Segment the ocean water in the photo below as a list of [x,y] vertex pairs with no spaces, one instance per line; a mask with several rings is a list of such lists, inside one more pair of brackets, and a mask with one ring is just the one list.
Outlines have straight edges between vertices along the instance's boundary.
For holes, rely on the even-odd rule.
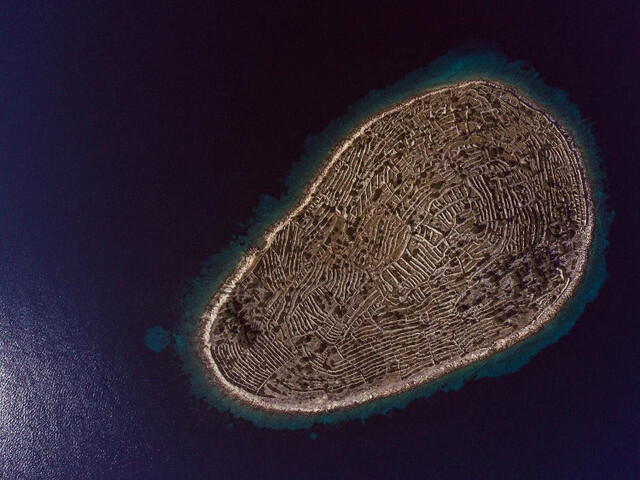
[[[572,1],[548,6],[526,1],[488,4],[452,2],[436,6],[407,2],[392,7],[349,3],[296,6],[278,2],[195,2],[188,8],[177,2],[5,2],[0,19],[0,419],[0,479],[128,478],[137,479],[386,478],[637,478],[640,437],[637,421],[640,388],[637,379],[639,329],[637,288],[638,188],[638,92],[637,5],[621,1],[599,5]],[[157,353],[168,338],[162,332],[176,332],[198,302],[185,301],[210,254],[224,250],[232,237],[245,235],[262,194],[278,199],[290,186],[281,182],[302,154],[308,134],[318,135],[336,118],[349,114],[349,105],[474,39],[495,44],[508,60],[529,60],[547,84],[563,90],[592,130],[607,175],[605,184],[615,216],[605,253],[608,277],[595,300],[588,303],[568,334],[545,347],[514,373],[470,381],[457,391],[437,392],[386,414],[292,431],[267,429],[218,410],[194,394],[180,357],[171,354],[175,341]]]

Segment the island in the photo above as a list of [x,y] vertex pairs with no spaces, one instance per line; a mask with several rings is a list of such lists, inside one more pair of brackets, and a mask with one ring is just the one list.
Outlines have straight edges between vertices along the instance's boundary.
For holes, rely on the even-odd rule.
[[583,277],[594,229],[594,208],[587,169],[572,137],[557,120],[513,86],[494,80],[477,79],[458,82],[414,95],[369,117],[333,148],[295,205],[269,227],[246,252],[216,292],[199,321],[195,336],[196,351],[210,385],[228,400],[258,414],[313,418],[398,396],[499,353],[539,331],[558,313]]

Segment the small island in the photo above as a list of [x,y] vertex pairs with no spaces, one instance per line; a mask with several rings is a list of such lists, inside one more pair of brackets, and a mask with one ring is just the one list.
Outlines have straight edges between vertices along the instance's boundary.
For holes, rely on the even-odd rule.
[[402,396],[499,354],[539,332],[558,314],[580,283],[588,263],[596,216],[589,172],[574,138],[554,117],[515,86],[493,79],[467,79],[417,93],[366,117],[330,150],[295,203],[266,228],[225,278],[198,321],[192,337],[196,355],[210,389],[243,416],[317,420]]

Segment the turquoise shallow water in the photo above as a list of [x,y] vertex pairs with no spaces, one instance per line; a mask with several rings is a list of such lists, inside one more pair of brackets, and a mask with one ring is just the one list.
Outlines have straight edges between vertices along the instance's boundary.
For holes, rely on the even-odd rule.
[[148,329],[145,335],[145,343],[148,348],[156,352],[160,352],[171,343],[171,334],[160,326],[156,326]]
[[[175,350],[191,380],[192,393],[207,400],[212,407],[251,420],[255,425],[281,429],[307,428],[316,423],[332,423],[355,419],[363,419],[374,414],[383,414],[395,408],[402,408],[414,399],[430,395],[438,391],[456,390],[471,379],[498,376],[516,371],[542,348],[556,341],[570,330],[588,303],[595,298],[606,277],[604,254],[612,214],[606,210],[606,195],[602,189],[603,176],[594,138],[589,127],[582,118],[576,105],[571,104],[566,93],[546,85],[537,73],[524,62],[510,62],[500,53],[493,51],[481,51],[472,53],[451,52],[427,67],[416,70],[394,84],[382,90],[371,91],[366,97],[351,105],[346,115],[333,121],[321,134],[307,138],[304,156],[294,165],[286,182],[288,192],[279,199],[263,196],[250,222],[247,234],[232,240],[226,249],[208,259],[204,264],[201,276],[193,281],[192,291],[183,301],[183,320],[173,335]],[[376,112],[426,90],[450,83],[470,79],[492,79],[513,85],[547,111],[568,130],[581,152],[588,169],[595,206],[596,224],[587,267],[581,283],[556,317],[539,332],[514,346],[487,359],[459,370],[404,394],[374,401],[354,409],[310,417],[279,416],[251,410],[230,400],[211,387],[196,355],[192,341],[197,319],[223,280],[233,269],[248,247],[258,240],[267,227],[292,207],[333,147],[362,121]],[[148,347],[158,352],[170,342],[169,334],[155,326],[147,332],[146,340]]]

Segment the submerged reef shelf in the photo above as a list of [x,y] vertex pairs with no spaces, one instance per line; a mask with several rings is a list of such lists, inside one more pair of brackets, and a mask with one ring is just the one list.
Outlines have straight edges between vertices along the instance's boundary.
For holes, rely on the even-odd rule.
[[[569,102],[565,93],[546,86],[536,73],[521,62],[509,62],[495,51],[469,54],[451,53],[423,69],[419,69],[385,90],[373,92],[350,108],[346,116],[331,123],[322,134],[307,141],[303,158],[293,169],[287,181],[288,193],[278,200],[265,197],[257,209],[247,235],[233,241],[227,249],[209,260],[191,293],[185,300],[184,318],[174,336],[177,351],[190,378],[194,395],[206,398],[210,405],[269,428],[306,428],[316,423],[330,423],[365,417],[403,407],[412,400],[443,390],[458,389],[466,380],[514,372],[539,350],[568,332],[588,302],[594,299],[606,276],[604,257],[607,233],[612,216],[606,209],[606,196],[602,187],[603,178],[593,136],[574,105]],[[573,281],[563,287],[558,282],[556,302],[546,312],[508,310],[507,323],[485,323],[494,330],[512,328],[513,334],[499,335],[472,351],[453,340],[460,350],[456,358],[453,353],[455,346],[442,347],[441,362],[432,351],[433,368],[423,376],[407,373],[414,365],[409,362],[395,372],[385,364],[384,351],[372,351],[370,357],[378,355],[385,372],[362,373],[364,384],[352,375],[352,391],[307,371],[310,367],[292,360],[296,346],[285,346],[271,357],[258,358],[268,371],[271,360],[280,358],[280,365],[264,378],[240,367],[236,358],[244,358],[249,349],[271,351],[278,340],[295,335],[302,345],[303,360],[312,363],[323,359],[328,370],[339,370],[340,355],[335,355],[315,339],[306,337],[296,322],[262,323],[249,315],[241,294],[232,295],[243,272],[256,267],[251,261],[271,248],[274,236],[285,227],[282,223],[309,202],[310,186],[318,183],[330,160],[344,152],[346,141],[353,142],[354,132],[380,116],[431,93],[445,91],[455,96],[460,88],[482,89],[484,85],[506,90],[500,100],[515,105],[520,98],[538,114],[533,123],[545,119],[559,131],[582,167],[586,202],[584,211],[569,213],[582,219],[582,232],[573,232],[577,242],[582,239],[583,250],[561,264],[555,243],[544,250],[533,250],[543,242],[534,231],[529,242],[531,264],[521,265],[520,274],[507,282],[497,273],[480,283],[488,286],[494,277],[495,288],[510,288],[511,297],[521,293],[521,285],[535,284],[534,280],[523,280],[538,263],[548,265],[537,286],[560,281],[571,274],[570,265],[577,267]],[[278,375],[286,363],[289,374],[304,371],[310,379],[329,388],[329,394],[314,398],[303,393],[293,395],[293,401],[288,401],[285,385],[294,385],[290,392],[297,391],[296,376]],[[456,301],[456,322],[466,319],[465,332],[473,332],[478,321],[465,312],[482,311],[483,290],[476,295]],[[492,225],[473,223],[459,213],[460,244],[469,243],[472,234],[479,235]],[[397,189],[403,188],[401,176],[383,177]],[[341,304],[328,307],[346,317],[348,306]],[[438,188],[444,180],[433,177],[429,188]],[[475,212],[470,204],[467,210],[480,219],[484,212]],[[261,291],[257,281],[243,286]],[[483,139],[475,139],[468,144],[480,145]],[[352,240],[355,230],[345,229]],[[402,302],[411,297],[400,292]],[[253,389],[254,397],[241,393]],[[372,395],[371,384],[380,388]],[[358,338],[351,351],[357,352]],[[546,185],[541,187],[553,191],[555,187]],[[265,266],[265,278],[271,274]],[[348,211],[341,215],[348,221]],[[463,182],[467,172],[461,171]],[[579,189],[579,181],[571,184]],[[558,238],[567,233],[558,231]],[[442,273],[437,269],[433,278]]]

